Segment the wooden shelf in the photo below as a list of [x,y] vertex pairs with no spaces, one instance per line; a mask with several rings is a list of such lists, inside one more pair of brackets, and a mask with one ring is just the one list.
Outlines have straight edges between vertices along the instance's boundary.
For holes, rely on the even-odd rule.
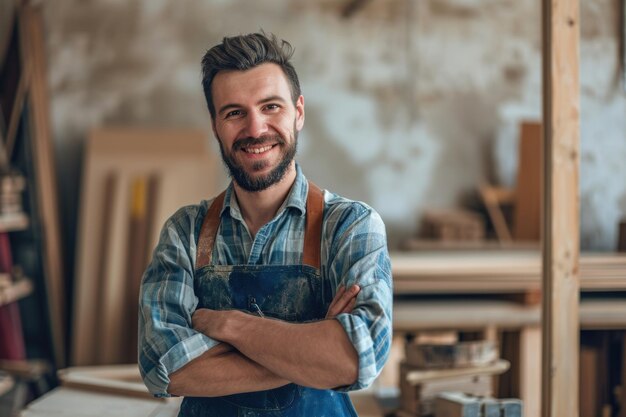
[[25,297],[31,294],[33,290],[33,284],[28,278],[22,278],[17,281],[9,284],[6,286],[0,286],[0,306],[16,301]]
[[495,362],[496,363],[481,366],[471,367],[462,367],[446,369],[428,369],[412,370],[407,373],[406,379],[409,384],[414,385],[420,384],[429,381],[450,378],[481,375],[498,375],[508,370],[511,364],[508,361],[500,359]]
[[[395,301],[394,306],[393,329],[398,332],[408,332],[435,329],[439,330],[452,329],[476,330],[490,326],[494,326],[499,329],[519,329],[525,327],[541,326],[541,305],[529,306],[514,302],[498,300],[444,300],[428,301]],[[580,319],[580,325],[582,329],[626,329],[626,299],[583,299],[580,303],[579,313]]]
[[[541,289],[541,254],[534,250],[518,250],[514,251],[496,250],[498,251],[408,252],[396,252],[391,254],[391,260],[395,294],[462,293],[518,293]],[[581,255],[580,263],[581,291],[626,291],[626,254],[611,253],[607,254],[595,254],[590,253]]]
[[29,224],[29,220],[27,216],[23,213],[15,213],[17,214],[5,215],[0,215],[0,232],[6,232],[21,231],[27,229]]

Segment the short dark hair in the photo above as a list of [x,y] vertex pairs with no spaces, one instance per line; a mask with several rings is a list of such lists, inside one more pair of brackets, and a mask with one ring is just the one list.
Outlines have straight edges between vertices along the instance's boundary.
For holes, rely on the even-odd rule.
[[265,63],[274,63],[280,66],[287,78],[291,89],[292,100],[295,104],[301,93],[299,81],[295,69],[289,60],[293,54],[294,49],[287,41],[278,39],[274,34],[268,34],[262,32],[230,37],[225,37],[221,43],[213,47],[206,52],[201,61],[202,73],[202,85],[209,110],[212,118],[216,117],[216,112],[212,97],[212,81],[219,71],[226,70],[248,70]]

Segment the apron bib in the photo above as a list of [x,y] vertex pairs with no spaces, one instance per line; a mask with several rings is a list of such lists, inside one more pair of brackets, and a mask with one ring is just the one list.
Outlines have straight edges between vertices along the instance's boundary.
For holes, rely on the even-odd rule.
[[[306,226],[303,251],[303,265],[211,265],[211,255],[218,230],[225,192],[216,198],[206,214],[199,237],[194,282],[195,293],[199,300],[198,308],[207,308],[217,310],[237,309],[272,318],[298,323],[324,319],[332,298],[332,288],[320,277],[320,266],[321,234],[324,202],[322,191],[310,182],[307,200]],[[289,384],[275,389],[217,397],[184,397],[178,417],[228,417],[232,416],[261,417],[284,416],[288,417],[321,415],[328,416],[357,416],[347,394],[328,390],[319,390],[293,384]]]

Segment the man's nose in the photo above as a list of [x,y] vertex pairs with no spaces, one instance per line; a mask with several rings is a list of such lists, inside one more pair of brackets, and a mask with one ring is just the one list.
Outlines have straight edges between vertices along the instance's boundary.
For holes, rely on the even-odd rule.
[[249,112],[246,121],[246,125],[245,127],[246,131],[246,135],[250,137],[259,137],[263,135],[268,132],[268,127],[266,117],[262,113],[256,112]]

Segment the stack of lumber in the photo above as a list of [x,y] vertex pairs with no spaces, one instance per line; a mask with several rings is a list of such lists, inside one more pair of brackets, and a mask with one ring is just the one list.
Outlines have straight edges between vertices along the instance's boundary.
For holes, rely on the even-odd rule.
[[[392,270],[394,278],[394,291],[398,294],[421,293],[511,293],[532,291],[541,289],[541,253],[533,250],[502,250],[492,251],[465,251],[431,252],[396,252],[391,254]],[[582,291],[626,291],[626,254],[612,253],[583,253],[580,258],[580,279]]]
[[218,192],[220,163],[210,150],[207,132],[194,130],[159,130],[111,128],[92,131],[88,142],[82,187],[77,252],[75,303],[71,363],[77,366],[134,363],[137,359],[137,323],[139,288],[143,272],[147,266],[165,220],[181,207],[213,197]]
[[488,340],[435,344],[421,344],[408,341],[405,346],[406,360],[400,364],[400,401],[402,410],[401,414],[411,416],[428,416],[433,414],[435,410],[435,400],[437,396],[445,392],[458,391],[476,396],[489,397],[493,392],[493,376],[508,370],[509,362],[502,360],[498,360],[497,350],[493,342]]

